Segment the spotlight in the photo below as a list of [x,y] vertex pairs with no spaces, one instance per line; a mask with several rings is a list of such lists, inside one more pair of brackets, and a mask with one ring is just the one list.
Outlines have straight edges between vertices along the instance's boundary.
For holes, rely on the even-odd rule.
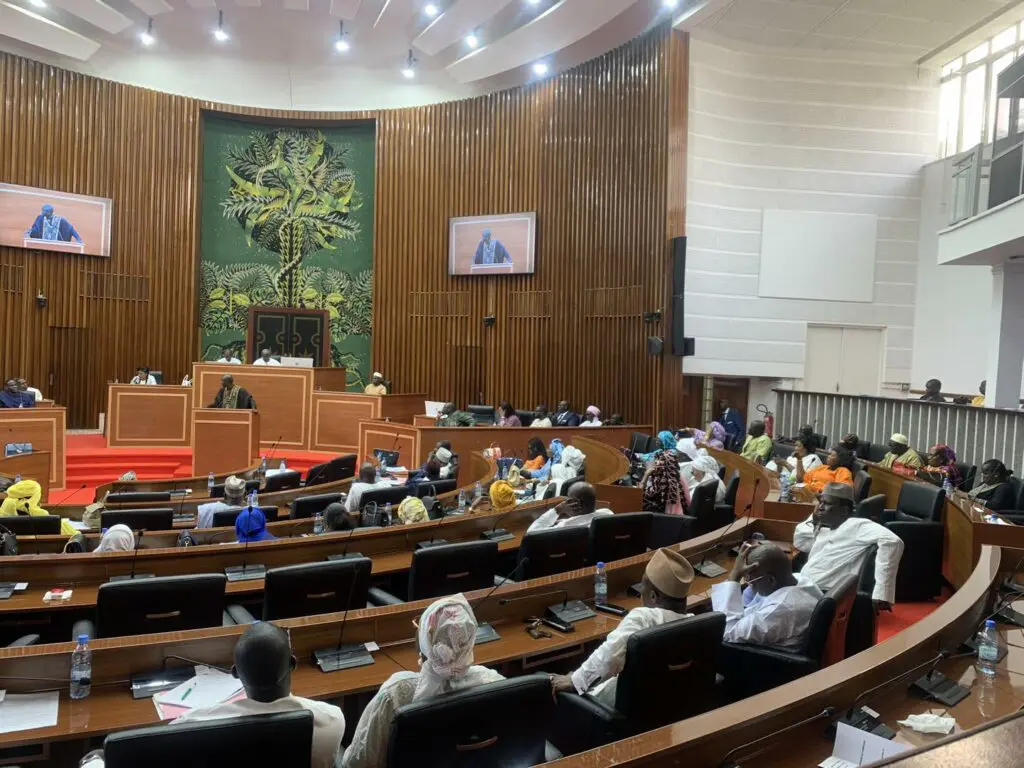
[[464,40],[467,46],[472,49],[476,49],[479,45],[479,39],[475,33],[471,33],[466,36]]
[[535,76],[541,77],[547,74],[549,70],[548,65],[544,62],[534,62],[532,69]]
[[671,10],[676,8],[678,4],[678,0],[662,0],[662,4],[665,9]]
[[427,3],[423,8],[424,14],[430,18],[436,17],[439,12],[438,6],[432,3]]
[[344,21],[339,21],[339,38],[335,43],[335,47],[338,52],[344,53],[349,51],[351,47],[344,29]]
[[413,55],[412,49],[409,49],[405,65],[401,71],[402,75],[407,79],[413,79],[416,73],[415,70],[416,60]]
[[229,39],[229,35],[223,28],[223,11],[218,11],[218,23],[217,27],[213,32],[214,39],[220,42],[225,42]]
[[527,4],[533,7],[537,7],[540,3],[540,0],[527,0]]
[[148,47],[155,43],[155,38],[152,33],[153,22],[151,18],[148,21],[147,29],[139,34],[139,38],[143,45]]

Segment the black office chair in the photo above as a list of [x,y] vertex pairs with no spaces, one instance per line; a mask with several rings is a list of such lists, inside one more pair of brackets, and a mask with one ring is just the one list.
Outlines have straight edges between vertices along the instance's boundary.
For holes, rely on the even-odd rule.
[[[233,509],[219,510],[214,513],[212,519],[212,527],[233,527],[237,517],[245,507],[231,508]],[[275,506],[261,506],[256,508],[262,512],[267,522],[275,522],[278,518],[278,508]]]
[[397,513],[397,506],[407,497],[414,494],[414,488],[409,486],[401,485],[399,486],[380,488],[364,491],[360,499],[359,506],[360,510],[364,509],[370,504],[374,504],[381,509],[388,503],[392,504],[395,512]]
[[[498,543],[491,541],[475,541],[464,543],[441,545],[415,551],[409,571],[406,598],[410,601],[475,590],[493,586],[498,560]],[[382,589],[372,587],[369,591],[369,603],[376,606],[399,604],[405,601]]]
[[[940,595],[943,587],[942,564],[944,526],[940,519],[916,519],[910,514],[891,519],[887,510],[883,515],[885,526],[903,541],[904,547],[897,571],[895,596],[896,602],[923,602]],[[941,498],[946,498],[939,489],[935,489]],[[904,483],[904,489],[911,483]]]
[[290,511],[289,518],[296,519],[314,517],[319,512],[323,512],[330,504],[342,501],[342,493],[326,493],[299,497],[292,500],[289,506]]
[[697,534],[702,535],[732,522],[732,511],[728,510],[727,515],[724,510],[721,519],[716,511],[715,499],[717,491],[717,483],[708,482],[700,484],[692,491],[690,501],[688,514],[697,519]]
[[882,494],[867,497],[867,498],[857,503],[853,516],[869,519],[875,522],[880,522],[885,510],[886,495]]
[[792,454],[795,448],[794,444],[781,443],[777,440],[773,442],[773,455],[784,460],[789,458]]
[[973,489],[978,469],[976,465],[970,465],[963,463],[956,463],[960,474],[961,480],[956,488],[966,493]]
[[550,681],[547,675],[528,675],[501,681],[431,698],[399,708],[392,719],[386,765],[390,768],[492,768],[496,766],[534,766],[546,762],[546,736],[554,710]]
[[629,447],[633,454],[637,454],[646,453],[651,436],[644,433],[633,432],[630,439]]
[[588,563],[593,564],[600,562],[607,563],[642,553],[646,551],[651,532],[653,518],[651,513],[639,512],[619,514],[594,518],[589,528],[589,544]]
[[724,676],[727,701],[734,701],[766,691],[816,671],[822,667],[823,657],[836,609],[836,602],[832,597],[826,596],[820,600],[811,615],[808,628],[800,646],[794,651],[763,645],[723,642],[718,671]]
[[[210,498],[224,498],[225,494],[225,486],[222,482],[221,484],[215,484],[210,490]],[[254,479],[245,481],[245,494],[247,495],[253,491],[259,491],[261,483],[259,479]]]
[[862,563],[858,578],[857,590],[849,617],[845,642],[845,657],[847,658],[875,645],[877,630],[877,621],[872,598],[875,584],[874,574],[876,561],[877,547],[872,546]]
[[858,445],[854,453],[857,458],[863,460],[871,460],[872,443],[870,441],[858,440]]
[[888,448],[887,444],[881,444],[876,443],[872,444],[869,444],[869,452],[867,458],[871,461],[876,463],[882,461],[882,460],[888,452]]
[[735,505],[740,483],[740,477],[738,471],[733,471],[729,481],[726,485],[726,491],[722,502],[715,504],[715,515],[717,519],[731,521],[735,519],[736,515]]
[[660,513],[653,513],[648,544],[649,549],[654,550],[693,538],[698,535],[698,518],[688,515],[672,515]]
[[200,574],[196,575],[159,577],[103,583],[97,591],[95,623],[88,620],[76,622],[72,635],[86,634],[91,638],[106,638],[222,626],[226,622],[223,609],[226,577],[222,574]]
[[268,493],[300,488],[302,483],[302,476],[299,471],[291,470],[276,473],[267,477],[264,483],[263,492]]
[[942,520],[942,511],[945,495],[940,487],[920,482],[906,481],[901,486],[896,509],[886,510],[882,517],[883,522],[901,521],[914,522],[928,521],[937,522]]
[[171,501],[171,492],[141,492],[133,491],[131,492],[115,492],[107,494],[104,499],[104,503],[109,505],[120,504],[142,504],[163,503]]
[[311,760],[313,733],[313,713],[303,709],[289,712],[162,725],[121,731],[108,735],[104,742],[104,763],[109,768],[136,768],[143,765],[149,768],[175,768],[184,764],[194,768],[222,768],[229,765],[269,766],[274,765],[308,766]]
[[467,405],[467,412],[472,415],[477,426],[492,426],[497,422],[495,409],[493,406],[481,405]]
[[[526,534],[521,541],[518,555],[516,580],[524,581],[535,578],[563,573],[584,567],[588,552],[590,535],[588,527],[576,526],[536,531]],[[523,560],[529,561],[523,566]]]
[[[357,609],[366,607],[371,575],[372,561],[368,556],[340,560],[292,565],[266,570],[262,622]],[[228,605],[227,613],[235,624],[255,623],[256,619],[241,605]]]
[[431,496],[436,497],[443,494],[455,491],[457,487],[457,480],[453,478],[447,479],[422,482],[409,486],[414,496],[421,499],[427,496]]
[[134,531],[139,530],[156,531],[171,530],[173,526],[174,508],[153,508],[151,509],[139,509],[105,510],[101,512],[100,529],[107,529],[118,524],[125,524]]
[[523,427],[530,427],[535,418],[535,411],[529,411],[517,410],[516,413]]
[[312,466],[307,470],[305,483],[306,487],[329,483],[349,478],[355,476],[357,458],[356,454],[346,454],[335,458],[328,462]]
[[56,535],[60,533],[61,523],[61,516],[51,515],[39,516],[18,515],[0,518],[0,526],[6,528],[16,536]]
[[871,484],[872,480],[870,474],[863,470],[858,470],[855,475],[854,480],[854,495],[855,503],[859,503],[867,499],[870,493]]
[[827,451],[829,450],[831,444],[827,435],[817,433],[813,433],[813,439],[815,440],[816,444],[820,450]]
[[568,480],[563,481],[559,493],[560,496],[564,497],[568,496],[569,490],[577,483],[585,482],[585,473],[581,470],[580,474]]
[[[614,710],[591,697],[559,693],[551,741],[562,754],[575,754],[708,711],[719,705],[716,672],[725,626],[725,614],[710,612],[642,630],[628,638],[624,666],[617,679]],[[653,691],[686,692],[671,696],[652,695]]]

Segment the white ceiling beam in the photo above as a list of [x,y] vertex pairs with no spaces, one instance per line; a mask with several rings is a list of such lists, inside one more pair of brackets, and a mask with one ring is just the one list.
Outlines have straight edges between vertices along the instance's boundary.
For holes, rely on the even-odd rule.
[[100,43],[68,29],[53,21],[28,10],[7,2],[0,2],[0,34],[55,53],[82,61],[88,60],[100,47]]
[[117,34],[132,25],[132,21],[121,13],[100,0],[49,0],[55,5],[101,29],[111,34]]
[[413,41],[413,46],[427,55],[433,56],[462,39],[467,34],[491,19],[514,0],[456,0],[448,9],[437,18],[417,37]]
[[331,0],[330,9],[330,15],[348,21],[355,19],[360,7],[361,0]]

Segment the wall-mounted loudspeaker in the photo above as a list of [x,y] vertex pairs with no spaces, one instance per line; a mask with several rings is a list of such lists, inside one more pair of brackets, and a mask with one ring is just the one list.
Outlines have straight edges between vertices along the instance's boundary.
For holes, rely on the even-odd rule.
[[688,356],[694,354],[693,339],[685,337],[685,290],[686,250],[687,240],[684,236],[672,239],[672,313],[671,344],[672,356]]
[[659,357],[663,354],[664,346],[662,337],[652,336],[647,338],[647,350],[649,355],[653,357]]

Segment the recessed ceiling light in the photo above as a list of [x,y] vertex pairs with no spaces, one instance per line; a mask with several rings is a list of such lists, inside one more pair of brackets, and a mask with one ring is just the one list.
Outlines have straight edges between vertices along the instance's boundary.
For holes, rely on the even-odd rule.
[[534,7],[538,6],[540,4],[540,0],[527,0],[527,4]]
[[532,67],[533,73],[537,76],[543,76],[548,73],[549,69],[548,65],[544,62],[535,62]]
[[339,37],[335,43],[335,47],[337,51],[343,53],[347,52],[352,48],[344,29],[344,21],[339,21]]
[[438,6],[432,3],[429,3],[424,6],[423,10],[424,14],[431,18],[435,17],[439,12]]
[[151,17],[148,22],[147,29],[139,34],[139,38],[143,45],[148,47],[155,43],[155,38],[152,33],[153,22]]
[[471,33],[466,36],[464,40],[466,44],[469,48],[476,49],[479,45],[479,39],[475,33]]
[[218,24],[216,28],[213,32],[213,35],[216,41],[221,42],[225,42],[229,39],[229,35],[223,28],[223,11],[218,11]]

